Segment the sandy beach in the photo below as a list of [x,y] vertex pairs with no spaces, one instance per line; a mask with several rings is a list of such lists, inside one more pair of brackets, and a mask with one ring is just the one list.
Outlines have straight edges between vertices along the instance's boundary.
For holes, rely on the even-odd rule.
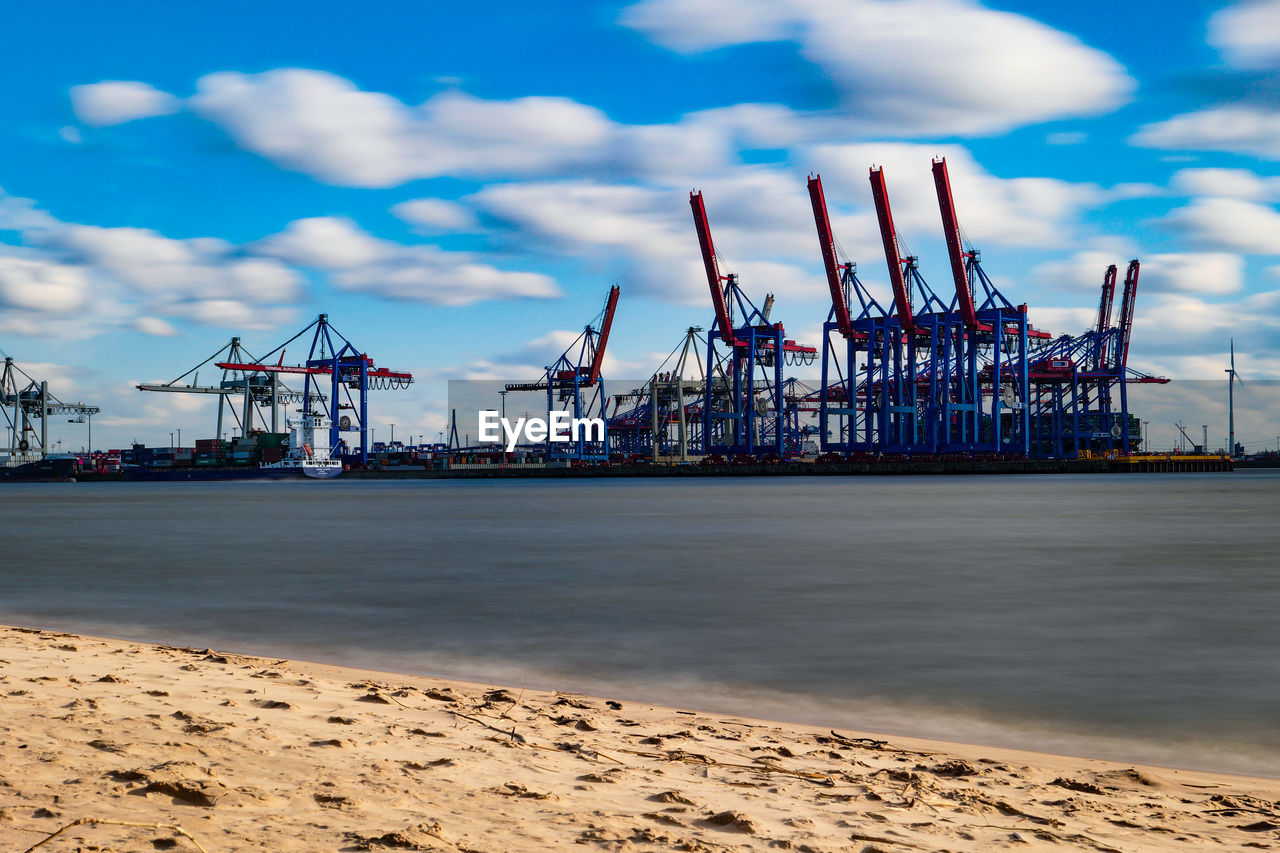
[[76,820],[115,821],[74,825],[40,847],[41,851],[248,850],[309,851],[410,850],[469,851],[622,850],[976,851],[999,849],[1134,851],[1270,848],[1280,846],[1280,781],[1151,767],[785,724],[571,694],[539,692],[12,627],[0,629],[0,850],[24,851]]

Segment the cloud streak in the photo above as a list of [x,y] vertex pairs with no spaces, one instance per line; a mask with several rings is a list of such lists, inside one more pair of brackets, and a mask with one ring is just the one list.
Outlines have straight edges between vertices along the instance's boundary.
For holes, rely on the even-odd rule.
[[910,135],[984,135],[1057,118],[1099,114],[1126,103],[1136,85],[1116,60],[1069,35],[1021,15],[987,9],[968,0],[851,0],[844,2],[805,0],[644,0],[623,11],[620,21],[674,51],[695,53],[754,42],[787,41],[798,43],[802,55],[820,68],[840,89],[844,111],[871,125],[876,133],[895,132]]

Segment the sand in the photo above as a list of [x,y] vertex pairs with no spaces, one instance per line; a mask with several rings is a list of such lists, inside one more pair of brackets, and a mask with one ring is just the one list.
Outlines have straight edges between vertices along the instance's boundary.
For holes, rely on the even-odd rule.
[[963,851],[1009,850],[1186,851],[1280,847],[1280,780],[1247,778],[800,726],[568,694],[537,692],[16,628],[0,628],[0,851],[24,851],[75,820],[96,819],[155,826],[77,824],[38,848],[42,851],[318,851],[403,850],[462,851],[630,850]]

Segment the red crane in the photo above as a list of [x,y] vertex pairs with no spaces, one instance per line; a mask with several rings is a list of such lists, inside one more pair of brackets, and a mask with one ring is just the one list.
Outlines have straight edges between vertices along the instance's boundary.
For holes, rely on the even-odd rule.
[[847,339],[854,337],[848,304],[842,284],[840,272],[841,267],[836,256],[834,239],[820,176],[814,175],[808,179],[808,185],[820,247],[824,263],[837,326],[842,336]]
[[716,317],[717,324],[723,341],[727,346],[736,347],[738,343],[729,315],[724,290],[720,283],[726,278],[720,274],[701,192],[690,193],[690,202]]
[[587,374],[587,385],[593,385],[599,378],[614,315],[620,293],[620,285],[614,285],[608,295],[599,333],[595,344],[595,348]]
[[909,334],[914,332],[914,316],[904,270],[906,262],[901,256],[895,228],[888,199],[882,167],[871,167],[869,174],[873,197],[877,213],[897,313],[902,329]]
[[1116,360],[1117,367],[1122,371],[1127,367],[1127,357],[1134,314],[1134,307],[1140,267],[1139,261],[1135,259],[1130,261],[1124,283],[1121,312],[1118,329],[1119,333],[1117,341]]
[[956,218],[945,158],[938,158],[933,160],[932,168],[946,241],[952,269],[958,305],[963,323],[968,329],[973,330],[977,328],[976,314],[966,261],[967,255],[963,248],[958,222]]
[[1117,266],[1113,264],[1107,267],[1102,288],[1098,316],[1096,333],[1098,341],[1098,347],[1095,357],[1095,369],[1101,368],[1107,362],[1106,355],[1105,334],[1110,327],[1117,273]]

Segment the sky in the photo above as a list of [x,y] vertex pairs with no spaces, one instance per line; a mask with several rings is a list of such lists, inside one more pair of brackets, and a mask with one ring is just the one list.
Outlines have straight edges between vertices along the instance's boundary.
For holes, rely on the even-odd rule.
[[[947,157],[960,226],[1009,300],[1029,304],[1032,324],[1060,335],[1090,326],[1106,264],[1143,260],[1131,365],[1178,379],[1220,379],[1232,336],[1242,377],[1280,378],[1280,2],[1129,2],[1111,5],[955,0],[655,0],[597,3],[543,3],[177,4],[29,4],[6,11],[8,85],[0,89],[0,348],[61,398],[95,404],[94,447],[213,435],[212,397],[138,392],[138,382],[173,380],[238,334],[253,354],[273,349],[321,313],[379,365],[416,374],[411,389],[373,395],[371,422],[380,436],[437,435],[444,422],[448,379],[534,379],[598,312],[612,283],[623,287],[605,375],[648,376],[691,326],[712,324],[687,193],[701,189],[721,261],[758,303],[771,291],[789,337],[817,346],[829,304],[806,188],[807,174],[821,173],[839,244],[871,291],[891,301],[866,170],[882,164],[903,242],[937,292],[948,293],[949,270],[929,167],[933,156]],[[71,450],[84,446],[86,426],[53,422],[51,434]]]

